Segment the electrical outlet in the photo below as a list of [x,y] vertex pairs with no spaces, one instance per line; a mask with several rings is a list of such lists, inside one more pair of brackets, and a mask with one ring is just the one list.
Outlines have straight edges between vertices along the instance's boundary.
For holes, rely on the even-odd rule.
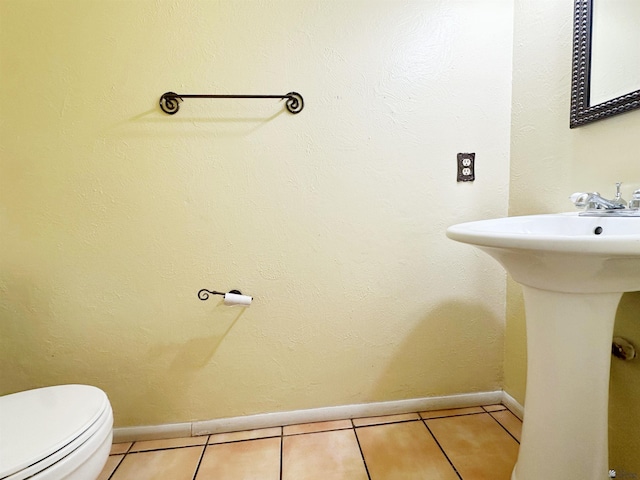
[[475,180],[475,153],[457,153],[457,163],[458,167],[457,172],[457,182],[467,182]]

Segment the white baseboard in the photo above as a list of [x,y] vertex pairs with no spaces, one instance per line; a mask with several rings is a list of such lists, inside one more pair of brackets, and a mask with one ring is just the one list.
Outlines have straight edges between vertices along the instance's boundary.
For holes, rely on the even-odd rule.
[[113,433],[113,443],[131,442],[135,441],[154,440],[187,437],[193,436],[191,432],[192,423],[179,423],[177,424],[168,424],[149,426],[127,427],[114,428]]
[[523,420],[524,416],[524,407],[511,396],[507,392],[503,391],[502,396],[501,403],[506,406],[509,410],[521,420]]
[[518,415],[505,401],[511,401],[516,406],[520,405],[503,391],[474,393],[393,401],[358,404],[262,414],[175,424],[135,427],[114,428],[114,443],[184,437],[249,430],[304,423],[396,414],[503,403]]
[[465,394],[441,397],[430,397],[415,399],[339,406],[284,412],[271,413],[196,422],[192,423],[192,435],[201,435],[279,426],[354,418],[388,415],[433,410],[483,405],[502,402],[502,391],[489,392]]

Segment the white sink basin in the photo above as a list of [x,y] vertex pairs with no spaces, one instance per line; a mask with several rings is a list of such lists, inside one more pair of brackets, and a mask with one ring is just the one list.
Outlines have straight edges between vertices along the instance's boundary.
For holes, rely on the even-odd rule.
[[601,480],[608,477],[608,393],[613,325],[618,304],[623,292],[640,290],[640,217],[589,217],[569,214],[523,216],[464,223],[450,227],[446,233],[452,239],[476,246],[496,259],[523,288],[527,327],[527,386],[522,438],[517,462],[511,480]]
[[452,226],[446,231],[449,238],[477,246],[498,260],[517,282],[522,284],[553,291],[587,293],[640,291],[640,217],[593,217],[579,216],[575,213],[561,214],[537,215],[503,218],[465,223]]

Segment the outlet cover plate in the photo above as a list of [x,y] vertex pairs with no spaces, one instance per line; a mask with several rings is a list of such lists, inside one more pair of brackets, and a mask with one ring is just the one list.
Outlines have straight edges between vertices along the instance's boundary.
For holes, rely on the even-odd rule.
[[471,182],[475,180],[475,153],[457,153],[457,182]]

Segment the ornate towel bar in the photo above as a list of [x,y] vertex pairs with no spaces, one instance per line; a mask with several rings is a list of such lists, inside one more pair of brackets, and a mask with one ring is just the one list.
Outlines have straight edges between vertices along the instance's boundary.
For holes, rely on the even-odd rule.
[[291,114],[296,114],[303,110],[304,104],[302,96],[296,92],[290,92],[285,95],[218,95],[196,94],[179,94],[172,92],[166,92],[161,96],[159,101],[160,107],[165,113],[173,115],[179,110],[179,102],[186,98],[211,98],[215,99],[226,98],[267,98],[286,99],[286,108]]

